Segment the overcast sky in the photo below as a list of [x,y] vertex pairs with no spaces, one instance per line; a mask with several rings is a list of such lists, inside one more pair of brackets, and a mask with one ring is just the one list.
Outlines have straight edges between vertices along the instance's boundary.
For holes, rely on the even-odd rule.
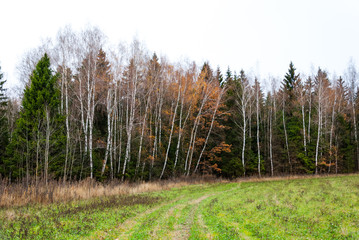
[[243,0],[232,1],[226,0],[211,1],[187,0],[176,1],[166,0],[161,1],[151,0],[114,1],[66,0],[57,1],[41,0],[2,0],[0,12],[0,65],[11,87],[17,83],[16,66],[25,52],[40,45],[42,39],[54,38],[59,28],[69,24],[76,30],[81,30],[87,23],[99,27],[108,37],[109,42],[131,41],[135,35],[144,42],[149,50],[161,54],[165,54],[172,62],[185,57],[201,64],[207,59],[213,68],[220,66],[224,73],[229,65],[232,70],[238,71],[242,69],[254,72],[264,80],[270,75],[282,78],[287,70],[291,60],[298,70],[308,74],[319,66],[331,73],[342,75],[351,57],[356,63],[359,59],[359,1],[355,0]]

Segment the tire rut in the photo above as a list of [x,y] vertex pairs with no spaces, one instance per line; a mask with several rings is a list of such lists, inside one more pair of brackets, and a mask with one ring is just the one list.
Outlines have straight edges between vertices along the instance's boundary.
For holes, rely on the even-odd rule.
[[186,224],[174,226],[176,227],[174,228],[178,230],[173,231],[171,235],[171,239],[177,240],[188,239],[190,235],[190,233],[191,227],[194,221],[194,216],[197,211],[198,207],[201,202],[209,197],[214,195],[215,194],[211,194],[209,195],[205,195],[197,199],[191,200],[193,201],[188,202],[189,205],[192,205],[192,207],[190,212],[185,223]]
[[123,239],[129,239],[130,237],[131,231],[137,224],[137,223],[141,222],[141,219],[146,216],[158,210],[167,205],[169,205],[181,199],[179,198],[177,198],[173,200],[172,201],[161,204],[159,206],[153,207],[133,217],[126,220],[117,227],[119,228],[121,233],[120,234],[116,240]]

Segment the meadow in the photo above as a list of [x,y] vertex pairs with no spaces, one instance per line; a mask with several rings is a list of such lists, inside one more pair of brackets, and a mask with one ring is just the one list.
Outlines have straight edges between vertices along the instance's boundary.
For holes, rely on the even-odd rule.
[[359,175],[321,177],[264,179],[231,182],[219,181],[188,183],[164,183],[161,190],[161,184],[152,183],[155,187],[132,186],[136,191],[131,191],[129,186],[120,194],[113,190],[113,194],[105,195],[106,190],[101,194],[88,195],[88,197],[75,197],[62,201],[56,197],[50,202],[29,201],[24,204],[0,205],[0,239],[359,239]]

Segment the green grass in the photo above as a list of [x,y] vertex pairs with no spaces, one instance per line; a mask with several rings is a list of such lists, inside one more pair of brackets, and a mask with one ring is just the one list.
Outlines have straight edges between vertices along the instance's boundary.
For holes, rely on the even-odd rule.
[[359,239],[359,175],[346,176],[255,182],[225,183],[194,185],[165,191],[134,195],[111,197],[105,197],[83,201],[43,206],[37,205],[23,207],[0,209],[0,239],[143,239],[171,239],[175,237],[185,239]]

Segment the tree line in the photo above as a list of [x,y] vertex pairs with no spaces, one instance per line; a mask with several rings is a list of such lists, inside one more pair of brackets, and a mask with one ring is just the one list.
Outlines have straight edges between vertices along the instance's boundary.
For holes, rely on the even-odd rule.
[[[20,80],[25,84],[20,98],[9,98],[4,85],[5,81],[0,74],[0,176],[13,180],[23,181],[56,179],[71,180],[80,180],[88,177],[100,180],[114,179],[135,181],[140,180],[153,180],[198,174],[209,174],[230,178],[257,175],[344,173],[356,172],[359,168],[359,150],[357,122],[357,74],[355,65],[351,62],[343,76],[331,76],[320,68],[313,74],[307,76],[297,73],[292,62],[282,79],[258,79],[241,70],[238,74],[229,69],[223,74],[219,68],[213,70],[207,61],[201,67],[192,62],[171,63],[165,58],[152,54],[136,39],[130,45],[121,44],[106,48],[105,35],[98,28],[88,27],[80,32],[75,32],[68,26],[59,31],[53,43],[49,42],[25,54],[18,68]],[[271,85],[265,91],[260,85],[265,81]]]

